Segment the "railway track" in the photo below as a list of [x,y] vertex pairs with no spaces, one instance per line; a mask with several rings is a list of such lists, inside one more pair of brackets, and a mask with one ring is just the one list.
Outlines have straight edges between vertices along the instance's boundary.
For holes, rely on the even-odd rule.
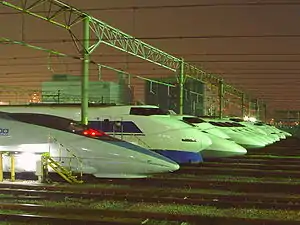
[[[31,213],[29,214],[19,213],[12,214],[14,213],[0,213],[0,220],[3,222],[20,222],[24,223],[24,224],[33,222],[38,224],[57,225],[67,225],[65,224],[74,225],[90,224],[93,225],[134,225],[143,224],[143,221],[139,220],[136,220],[132,219],[128,221],[114,221],[116,219],[94,219],[83,217],[75,217],[70,215],[66,215],[62,216],[59,214],[52,214],[54,213],[49,211],[50,214],[42,215],[40,214],[42,213],[34,213],[36,214]],[[124,218],[120,218],[122,219],[124,220]]]
[[197,175],[213,175],[244,176],[257,177],[255,178],[262,177],[277,177],[275,178],[285,177],[300,178],[300,171],[295,169],[295,167],[291,170],[292,167],[288,166],[281,166],[280,169],[271,169],[270,167],[267,169],[262,166],[262,168],[258,170],[259,165],[256,165],[255,168],[247,165],[247,167],[239,164],[240,168],[231,164],[225,163],[218,165],[218,163],[212,164],[208,164],[204,163],[199,166],[195,167],[183,167],[179,170],[173,173],[173,177],[180,174],[180,175],[185,174],[192,175],[190,174]]
[[[166,213],[157,213],[123,210],[106,210],[77,208],[51,207],[38,205],[10,204],[0,204],[0,208],[8,210],[20,210],[29,214],[8,214],[0,213],[0,219],[3,221],[7,220],[12,221],[41,222],[49,224],[113,224],[111,225],[118,224],[156,224],[150,222],[159,221],[180,222],[176,224],[204,224],[227,225],[237,224],[250,225],[280,225],[284,223],[286,225],[298,225],[300,221],[282,220],[271,220],[252,218],[251,219],[228,217],[211,217],[203,215],[193,215],[183,214],[179,215]],[[80,218],[73,215],[80,215]],[[61,216],[62,213],[65,216]],[[102,217],[105,219],[100,219]]]
[[[247,181],[240,181],[233,178],[224,180],[217,178],[213,179],[213,176],[208,178],[195,177],[191,178],[180,178],[164,177],[141,179],[97,179],[97,184],[108,185],[120,185],[130,187],[135,189],[138,188],[144,188],[149,189],[158,188],[162,189],[165,188],[170,189],[174,188],[183,189],[207,189],[228,191],[235,192],[260,193],[281,193],[298,194],[300,193],[299,182],[293,182],[292,180],[287,182],[271,181],[252,182],[251,180]],[[22,185],[22,188],[26,188],[26,186],[30,189],[38,189],[43,188],[47,190],[55,189],[55,186],[42,186]],[[15,186],[12,184],[0,184],[0,187],[5,187],[12,188]],[[72,190],[72,186],[67,186],[71,188],[62,187],[63,191]]]
[[156,203],[184,205],[191,205],[214,206],[221,208],[239,207],[248,208],[254,208],[266,209],[270,208],[275,209],[281,209],[300,210],[300,200],[299,196],[286,196],[275,194],[271,195],[267,195],[264,193],[251,193],[208,193],[208,190],[196,190],[193,192],[186,190],[175,191],[158,189],[154,188],[150,189],[134,189],[126,187],[111,187],[92,189],[62,189],[58,187],[55,188],[39,187],[39,189],[32,189],[32,187],[26,187],[28,188],[14,186],[13,188],[0,188],[0,193],[11,195],[11,198],[4,196],[6,200],[15,200],[15,197],[22,196],[22,200],[26,200],[25,196],[29,197],[28,200],[35,197],[45,200],[61,200],[67,198],[89,199],[95,201],[111,200],[133,202]]
[[[284,139],[285,145],[271,146],[261,150],[265,153],[254,151],[243,157],[239,157],[210,160],[199,165],[182,166],[181,170],[171,174],[159,175],[145,179],[96,179],[85,177],[87,181],[94,183],[94,187],[58,185],[30,185],[0,184],[0,200],[7,203],[2,209],[10,210],[9,205],[17,198],[27,203],[49,201],[65,201],[69,199],[76,201],[86,200],[92,204],[103,201],[116,201],[134,204],[142,204],[174,205],[181,207],[191,206],[216,207],[216,210],[229,210],[235,208],[248,209],[298,211],[300,207],[300,171],[300,159],[297,155],[300,150],[298,146],[299,140],[292,139],[291,143]],[[220,224],[225,225],[230,224],[299,224],[299,221],[250,219],[233,217],[198,215],[189,215],[182,213],[175,215],[168,213],[159,213],[131,211],[125,210],[107,210],[97,211],[90,209],[84,209],[90,220],[89,224],[114,224],[108,222],[112,221],[116,224],[124,224],[133,222],[128,224],[157,224],[152,220],[167,221],[167,224],[180,224],[184,221],[188,224]],[[31,215],[30,221],[37,221],[39,217],[49,217],[49,224],[82,224],[84,221],[79,221],[71,216],[67,218],[59,218],[50,211],[43,206],[29,207],[23,205],[23,215],[9,215],[1,214],[0,219],[5,218],[16,221],[26,214],[27,218]],[[93,213],[102,214],[101,218],[92,218]],[[43,216],[39,213],[34,214],[37,209],[44,212]],[[80,209],[71,208],[73,215]],[[116,215],[117,219],[113,220],[109,213]],[[67,216],[63,208],[58,210]],[[285,156],[276,156],[283,151]],[[132,212],[135,216],[129,216]],[[68,222],[66,219],[74,220]]]
[[296,158],[297,157],[288,157],[290,158],[284,157],[278,157],[263,155],[264,156],[253,155],[251,156],[246,156],[242,158],[237,157],[233,158],[214,159],[210,159],[205,162],[206,163],[245,163],[252,164],[271,165],[288,165],[295,166],[300,165],[300,157]]
[[266,164],[262,161],[257,160],[256,162],[246,162],[248,161],[242,162],[205,162],[196,166],[184,166],[180,168],[183,170],[188,170],[200,168],[220,168],[241,169],[251,169],[270,170],[282,170],[293,171],[298,172],[300,169],[300,159],[299,162],[291,163],[291,162],[271,164],[272,165]]

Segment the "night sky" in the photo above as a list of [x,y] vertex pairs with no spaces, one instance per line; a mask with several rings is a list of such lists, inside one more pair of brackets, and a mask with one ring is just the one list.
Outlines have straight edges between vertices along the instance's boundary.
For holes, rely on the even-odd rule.
[[[95,17],[166,52],[179,57],[184,57],[186,61],[191,62],[209,73],[214,73],[224,78],[226,82],[243,91],[255,98],[263,99],[267,104],[269,110],[300,110],[299,88],[300,80],[299,74],[300,68],[300,27],[298,23],[300,19],[300,2],[283,0],[264,1],[184,0],[153,0],[149,1],[135,0],[65,0],[65,2],[91,14]],[[2,44],[0,48],[0,85],[15,86],[29,89],[38,88],[42,81],[50,80],[53,73],[61,73],[80,74],[80,65],[77,60],[56,57],[24,47]],[[16,40],[21,40],[47,48],[53,48],[68,54],[78,54],[72,42],[68,33],[64,30],[41,20],[26,15],[14,14],[15,11],[0,4],[0,36]],[[159,77],[171,74],[170,71],[130,56],[111,48],[101,45],[93,54],[92,59],[135,74],[150,77]],[[116,74],[108,71],[103,71],[103,78],[112,80],[116,79]],[[91,79],[97,79],[97,68],[91,65]],[[82,27],[78,26],[73,29],[79,34]],[[141,82],[137,82],[135,88],[138,92]],[[264,5],[255,4],[251,6],[248,2],[256,2]],[[181,7],[158,7],[160,6],[183,6]],[[185,7],[192,4],[194,7]]]

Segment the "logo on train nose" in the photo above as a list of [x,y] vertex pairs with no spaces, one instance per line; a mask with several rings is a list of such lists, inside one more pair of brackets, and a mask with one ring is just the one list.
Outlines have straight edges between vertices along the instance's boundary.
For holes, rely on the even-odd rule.
[[9,133],[9,129],[5,128],[0,128],[0,135],[3,136],[7,136]]

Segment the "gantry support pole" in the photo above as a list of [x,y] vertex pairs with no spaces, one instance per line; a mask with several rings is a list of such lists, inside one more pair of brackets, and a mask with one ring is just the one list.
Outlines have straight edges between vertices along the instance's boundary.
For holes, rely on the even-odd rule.
[[252,104],[250,97],[248,100],[248,116],[252,116],[251,113],[251,102]]
[[0,182],[3,182],[3,155],[1,151],[0,154]]
[[242,102],[241,101],[242,105],[241,103],[241,108],[242,118],[246,117],[245,116],[245,96],[246,98],[245,93],[242,94],[242,100],[241,98]]
[[259,101],[260,100],[256,99],[256,119],[260,119],[260,112]]
[[267,105],[265,102],[264,107],[264,119],[266,123],[268,122],[267,119]]
[[15,180],[15,156],[12,152],[10,155],[11,169],[11,181],[14,182]]
[[83,42],[82,59],[83,57],[82,66],[82,73],[81,94],[81,123],[87,125],[88,123],[88,111],[89,91],[89,62],[90,62],[89,58],[90,58],[89,52],[90,32],[89,23],[90,19],[87,15],[83,20]]
[[219,119],[222,119],[223,115],[224,101],[224,85],[223,80],[220,80],[219,83]]
[[179,90],[180,88],[179,93],[179,114],[181,114],[182,115],[184,111],[184,81],[185,76],[184,72],[185,74],[184,67],[184,61],[185,60],[181,59],[180,67],[179,82]]

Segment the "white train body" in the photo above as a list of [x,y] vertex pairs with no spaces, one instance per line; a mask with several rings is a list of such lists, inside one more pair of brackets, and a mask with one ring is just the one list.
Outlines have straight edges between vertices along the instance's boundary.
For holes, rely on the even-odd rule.
[[[167,112],[164,112],[156,106],[106,106],[97,107],[93,106],[88,109],[89,124],[92,128],[101,130],[108,134],[113,136],[140,146],[157,152],[179,163],[197,163],[203,161],[200,152],[212,144],[210,138],[206,135],[183,122],[173,120]],[[59,104],[51,105],[26,106],[0,107],[1,110],[29,112],[40,113],[65,117],[77,121],[81,121],[80,105],[65,105]]]
[[237,118],[230,118],[229,120],[242,125],[243,126],[244,126],[247,131],[250,132],[255,133],[253,134],[263,139],[268,143],[266,144],[271,144],[275,142],[280,140],[277,135],[273,134],[269,133],[271,132],[266,132],[266,130],[265,129],[258,126],[255,126],[254,123],[253,123],[249,121],[244,121],[243,119]]
[[229,157],[243,155],[247,153],[247,151],[245,148],[238,144],[233,141],[227,139],[228,136],[219,129],[218,128],[203,120],[197,117],[188,115],[170,115],[175,119],[184,121],[187,123],[189,123],[194,126],[194,128],[206,133],[208,136],[212,141],[212,145],[209,146],[205,149],[201,151],[201,154],[204,159],[214,158]]
[[236,132],[237,132],[246,136],[250,136],[253,139],[260,142],[260,143],[264,145],[263,147],[269,144],[273,143],[274,142],[267,137],[268,136],[262,135],[255,129],[249,127],[237,122],[231,121],[227,119],[223,119],[224,124],[227,124],[230,128]]
[[279,129],[273,126],[266,124],[262,122],[256,122],[254,123],[253,124],[253,125],[259,128],[264,130],[264,131],[270,135],[275,135],[281,139],[286,139],[284,138],[292,136],[291,134],[285,131]]
[[[1,129],[8,132],[0,134],[0,151],[4,153],[16,153],[16,172],[31,171],[35,171],[36,161],[40,159],[42,153],[48,152],[56,160],[63,166],[67,166],[73,171],[77,172],[80,171],[87,174],[92,174],[98,177],[123,178],[135,178],[146,177],[151,174],[179,170],[179,165],[173,161],[151,151],[111,137],[102,132],[91,129],[87,126],[80,125],[69,119],[62,117],[37,113],[27,110],[27,113],[22,110],[6,108],[6,110],[0,110]],[[4,168],[6,171],[10,170],[10,162],[7,155],[4,158]]]
[[249,133],[242,129],[235,127],[231,124],[227,123],[229,121],[225,120],[205,118],[204,119],[204,120],[217,127],[227,134],[230,138],[230,140],[231,140],[247,149],[258,148],[262,148],[266,146],[266,141],[262,140],[256,136],[254,135],[249,135]]

